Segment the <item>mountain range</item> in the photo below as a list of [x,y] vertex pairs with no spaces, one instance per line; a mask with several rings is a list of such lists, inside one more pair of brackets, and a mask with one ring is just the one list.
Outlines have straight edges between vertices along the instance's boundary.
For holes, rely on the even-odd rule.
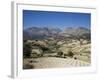
[[56,37],[54,36],[63,37],[61,36],[66,37],[76,37],[80,36],[83,37],[81,36],[88,37],[90,36],[90,29],[82,27],[67,27],[67,28],[63,30],[59,28],[55,28],[45,27],[29,27],[31,28],[24,29],[23,32],[23,38],[26,39],[44,39],[50,37]]

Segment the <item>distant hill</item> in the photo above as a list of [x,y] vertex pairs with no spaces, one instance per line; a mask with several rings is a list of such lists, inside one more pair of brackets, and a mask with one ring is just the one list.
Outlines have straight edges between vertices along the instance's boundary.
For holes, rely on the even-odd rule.
[[67,34],[72,35],[79,36],[77,35],[82,35],[86,33],[90,33],[90,30],[86,28],[82,27],[76,27],[74,28],[66,28],[64,32]]
[[63,37],[61,36],[66,37],[79,38],[77,37],[81,38],[79,37],[84,38],[90,38],[90,29],[89,29],[82,27],[74,27],[70,28],[72,27],[67,28],[64,30],[58,29],[60,28],[55,28],[41,27],[33,27],[25,29],[24,28],[23,35],[24,37],[22,38],[27,39],[44,39],[50,37],[56,37],[54,36]]
[[60,32],[62,31],[58,28],[54,28],[40,27],[30,27],[32,28],[28,28],[23,31],[24,39],[29,39],[27,38],[32,39],[42,39],[55,36],[56,35]]
[[89,34],[91,34],[90,29],[89,29],[82,27],[68,27],[70,28],[66,28],[62,33],[61,31],[60,35],[73,38],[85,38],[88,39],[86,38],[90,39],[91,35]]

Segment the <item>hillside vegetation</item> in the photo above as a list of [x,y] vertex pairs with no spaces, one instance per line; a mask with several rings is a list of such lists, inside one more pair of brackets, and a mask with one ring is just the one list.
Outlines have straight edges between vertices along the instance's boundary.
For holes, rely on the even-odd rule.
[[23,51],[23,68],[26,69],[43,68],[50,68],[68,67],[74,67],[89,66],[91,63],[91,43],[90,30],[82,28],[74,28],[76,29],[71,28],[64,30],[66,31],[62,31],[59,29],[52,29],[44,28],[40,29],[36,28],[31,28],[24,31]]

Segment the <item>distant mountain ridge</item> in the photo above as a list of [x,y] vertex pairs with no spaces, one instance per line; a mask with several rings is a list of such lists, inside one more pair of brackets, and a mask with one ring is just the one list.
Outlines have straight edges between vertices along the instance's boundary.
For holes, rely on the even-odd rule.
[[[38,38],[36,39],[46,38],[51,36],[51,37],[58,34],[58,33],[62,31],[58,28],[54,28],[40,27],[32,27],[30,28],[24,29],[23,33],[24,39],[27,39],[28,36],[29,39],[33,39]],[[27,36],[26,37],[26,35],[27,35]]]
[[45,38],[59,36],[60,37],[61,36],[65,37],[70,36],[81,36],[85,34],[85,35],[89,35],[90,37],[90,32],[91,34],[90,29],[82,27],[69,27],[64,30],[59,29],[61,28],[56,28],[42,27],[29,27],[31,28],[24,29],[23,32],[23,38],[26,39],[45,39]]
[[82,27],[76,27],[74,28],[66,28],[64,31],[64,33],[71,35],[77,36],[80,35],[80,36],[87,33],[90,33],[90,30],[86,28]]

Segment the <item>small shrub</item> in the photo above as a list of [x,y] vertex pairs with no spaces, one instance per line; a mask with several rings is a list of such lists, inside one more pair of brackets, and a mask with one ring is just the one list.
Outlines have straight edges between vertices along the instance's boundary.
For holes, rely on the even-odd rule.
[[24,65],[23,68],[24,69],[33,69],[35,67],[31,64],[28,63]]
[[42,48],[43,54],[44,52],[49,50],[48,47],[42,46],[40,46],[41,50]]
[[62,57],[63,53],[62,51],[61,51],[57,53],[58,57]]
[[74,57],[75,60],[77,60],[77,57]]
[[67,58],[67,54],[64,54],[64,58]]
[[79,55],[82,56],[82,54]]
[[33,61],[31,60],[28,62],[33,63]]
[[64,56],[67,56],[67,54],[64,54]]
[[23,45],[23,54],[24,58],[26,58],[30,57],[32,46],[31,48],[31,44],[27,43],[24,42]]
[[69,51],[68,52],[67,56],[72,57],[74,56],[74,54],[71,50]]
[[36,39],[35,41],[37,42],[39,40]]
[[43,54],[38,54],[38,57],[43,57]]
[[38,56],[38,54],[36,53],[32,53],[30,54],[31,58],[37,58]]

